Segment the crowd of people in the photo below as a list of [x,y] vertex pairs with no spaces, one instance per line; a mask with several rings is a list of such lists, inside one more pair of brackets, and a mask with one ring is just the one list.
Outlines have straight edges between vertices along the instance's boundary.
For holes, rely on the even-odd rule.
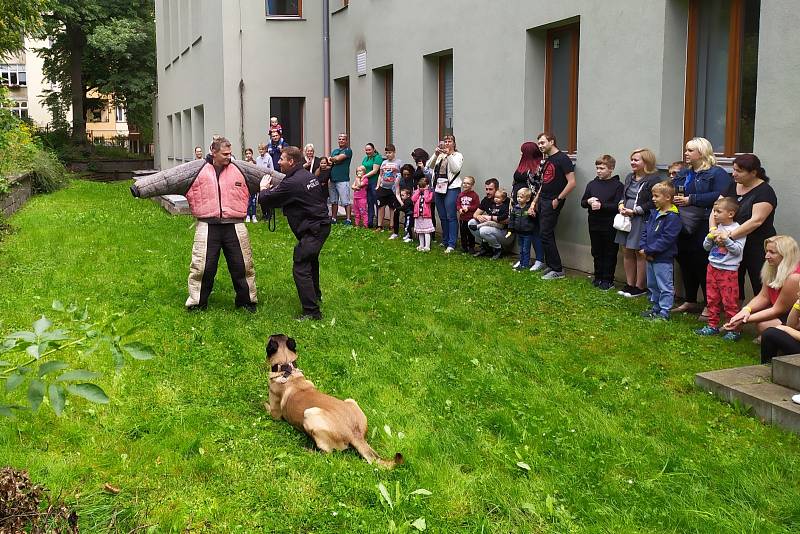
[[[686,143],[683,161],[670,164],[667,179],[658,173],[654,151],[640,147],[630,153],[630,171],[622,180],[616,172],[616,160],[606,153],[595,160],[596,177],[587,184],[579,205],[587,211],[587,226],[594,266],[592,285],[605,292],[616,288],[615,274],[620,246],[625,280],[616,293],[625,298],[649,296],[650,305],[642,317],[667,321],[673,313],[693,313],[706,324],[694,332],[702,336],[720,335],[728,341],[739,341],[744,323],[755,324],[765,363],[778,354],[800,353],[800,250],[794,238],[777,234],[774,224],[777,197],[756,154],[739,154],[733,161],[732,176],[716,163],[713,147],[707,139],[697,137]],[[394,144],[387,144],[381,154],[372,142],[365,145],[361,163],[351,170],[354,155],[347,134],[338,135],[338,147],[328,156],[316,157],[313,145],[304,146],[305,167],[328,189],[331,224],[353,225],[379,232],[390,229],[388,239],[417,240],[419,252],[430,252],[438,215],[440,245],[448,255],[459,249],[466,254],[498,260],[517,246],[520,259],[511,267],[520,272],[535,271],[545,281],[566,277],[555,235],[559,217],[576,185],[574,165],[568,155],[558,149],[555,136],[543,131],[535,141],[522,143],[519,163],[513,171],[510,191],[505,190],[497,177],[484,180],[484,198],[476,193],[477,179],[460,175],[465,161],[453,135],[445,135],[430,155],[423,147],[412,150],[409,164],[399,158]],[[252,160],[271,176],[282,176],[275,157],[283,149],[281,131],[272,128],[270,145],[259,145],[260,158]],[[674,265],[679,269],[684,301],[675,306]],[[749,280],[755,296],[743,307],[745,279]]]

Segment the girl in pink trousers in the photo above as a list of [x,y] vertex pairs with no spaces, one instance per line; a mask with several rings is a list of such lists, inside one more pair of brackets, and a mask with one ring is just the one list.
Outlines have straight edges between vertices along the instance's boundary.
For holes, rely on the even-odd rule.
[[428,179],[424,177],[418,181],[418,189],[415,190],[412,196],[413,213],[415,224],[415,231],[419,237],[420,244],[417,248],[418,251],[430,251],[431,237],[435,230],[431,213],[431,206],[433,202],[433,193],[428,187]]
[[357,227],[361,224],[364,228],[368,228],[367,199],[367,189],[369,186],[369,179],[365,176],[366,170],[364,166],[359,166],[356,170],[356,175],[351,187],[354,191],[353,196],[353,208],[355,219],[355,226]]

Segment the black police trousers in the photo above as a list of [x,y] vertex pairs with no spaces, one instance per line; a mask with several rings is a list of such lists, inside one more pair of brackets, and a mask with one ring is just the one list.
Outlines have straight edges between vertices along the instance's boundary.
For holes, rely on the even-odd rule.
[[320,289],[319,274],[319,255],[324,244],[331,231],[330,223],[323,223],[318,226],[305,231],[299,238],[298,242],[294,249],[293,260],[293,276],[304,315],[310,315],[318,318],[321,314],[319,304],[322,294]]

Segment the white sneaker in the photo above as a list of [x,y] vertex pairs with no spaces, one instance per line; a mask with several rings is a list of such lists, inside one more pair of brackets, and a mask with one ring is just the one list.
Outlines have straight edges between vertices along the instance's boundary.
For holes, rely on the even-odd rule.
[[455,249],[452,247],[447,247],[444,252],[445,254],[449,254],[453,252]]
[[399,237],[398,234],[393,233],[393,234],[390,235],[389,238],[391,240],[397,239]]
[[257,223],[258,221],[256,217],[257,216],[252,216],[251,222],[253,223]]
[[425,248],[421,245],[420,245],[416,247],[416,250],[419,251],[423,251],[424,249]]
[[431,248],[428,246],[429,247],[424,247],[423,250],[425,252],[430,252]]
[[518,262],[515,262],[512,266],[513,269],[517,269],[520,265],[520,261],[516,261]]
[[552,271],[551,269],[551,271],[541,277],[541,279],[546,280],[550,280],[561,279],[565,278],[565,273],[562,271]]
[[800,394],[795,394],[797,395],[792,396],[791,401],[797,404],[800,404]]
[[538,260],[536,260],[532,266],[531,265],[530,271],[540,271],[540,270],[544,269],[545,265],[544,263]]
[[412,242],[412,239],[409,237],[407,236],[403,238],[403,242],[407,243]]
[[245,221],[245,223],[249,223],[251,222],[251,218],[250,216],[246,216]]

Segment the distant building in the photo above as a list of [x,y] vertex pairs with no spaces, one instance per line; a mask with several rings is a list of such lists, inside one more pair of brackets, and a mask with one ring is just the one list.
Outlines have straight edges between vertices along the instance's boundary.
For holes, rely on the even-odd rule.
[[[44,90],[54,90],[56,86],[46,81],[43,72],[43,60],[36,54],[35,49],[48,46],[47,41],[26,39],[24,50],[0,63],[0,82],[9,88],[10,98],[13,104],[10,109],[16,117],[29,119],[39,126],[46,127],[52,123],[52,116],[49,110],[43,103]],[[100,94],[95,91],[90,91],[87,97],[89,104],[86,109],[87,133],[88,140],[92,142],[109,143],[114,139],[128,138],[129,133],[124,107],[114,105],[110,96]],[[71,124],[71,108],[67,113],[67,121]]]
[[129,132],[124,106],[114,104],[111,97],[99,94],[95,91],[90,91],[87,96],[89,104],[86,110],[86,127],[88,140],[95,143],[109,143],[116,139],[120,139],[128,136]]
[[[800,31],[800,11],[795,0],[612,0],[607,2],[523,0],[484,2],[475,0],[331,1],[330,28],[333,133],[349,131],[354,152],[360,155],[364,144],[393,142],[404,160],[417,145],[432,151],[441,134],[453,131],[466,160],[462,174],[476,176],[479,183],[495,175],[508,186],[519,158],[519,145],[544,129],[556,133],[559,147],[576,160],[578,184],[559,222],[559,238],[570,267],[590,269],[585,212],[576,205],[586,183],[594,177],[594,158],[606,152],[616,157],[620,176],[629,172],[628,155],[637,147],[653,148],[661,166],[682,158],[684,141],[694,136],[709,137],[727,167],[736,153],[753,151],[761,157],[780,199],[776,220],[779,231],[800,238],[800,221],[789,207],[800,200],[800,182],[794,179],[793,143],[800,138]],[[216,0],[156,0],[158,77],[156,164],[166,168],[191,159],[194,145],[208,146],[212,134],[224,134],[233,142],[235,153],[266,140],[269,116],[278,116],[290,143],[323,146],[322,25],[321,1],[243,0],[235,3]]]
[[47,46],[47,41],[25,39],[25,49],[17,54],[3,59],[4,63],[0,63],[0,82],[9,88],[10,98],[13,103],[11,110],[13,114],[20,118],[28,118],[38,125],[43,126],[49,124],[52,120],[49,110],[40,100],[45,89],[52,89],[53,85],[46,81],[42,71],[43,61],[33,50],[37,48]]

